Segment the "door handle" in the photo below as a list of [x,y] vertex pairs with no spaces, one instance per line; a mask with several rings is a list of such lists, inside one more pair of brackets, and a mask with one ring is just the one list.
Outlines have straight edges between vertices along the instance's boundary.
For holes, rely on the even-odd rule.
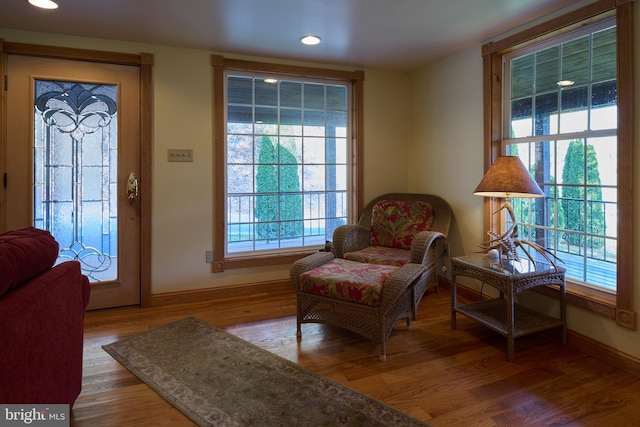
[[130,172],[127,182],[126,187],[127,185],[127,198],[132,205],[135,201],[135,200],[139,195],[138,180],[134,172]]

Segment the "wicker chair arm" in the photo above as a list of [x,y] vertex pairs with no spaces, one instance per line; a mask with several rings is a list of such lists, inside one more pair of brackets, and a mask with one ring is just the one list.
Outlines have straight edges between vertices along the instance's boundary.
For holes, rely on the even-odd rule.
[[333,235],[333,247],[334,253],[337,258],[343,258],[345,253],[360,250],[370,246],[371,232],[369,229],[356,225],[343,225],[336,228]]
[[305,272],[321,265],[335,258],[334,254],[330,252],[318,252],[313,254],[312,254],[298,260],[293,263],[290,270],[290,278],[293,286],[296,291],[300,289],[300,275]]
[[396,299],[400,297],[410,286],[413,286],[414,282],[425,270],[424,265],[412,263],[407,263],[389,277],[384,283],[381,296],[380,307],[381,311],[385,311],[392,306]]
[[412,241],[411,248],[411,260],[410,262],[424,265],[428,267],[431,262],[435,262],[435,241],[440,238],[445,238],[445,234],[435,231],[423,231],[416,234],[416,235]]

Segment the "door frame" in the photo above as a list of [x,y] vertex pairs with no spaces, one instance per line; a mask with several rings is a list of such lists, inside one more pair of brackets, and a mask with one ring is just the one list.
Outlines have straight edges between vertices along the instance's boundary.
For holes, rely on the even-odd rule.
[[[151,307],[151,217],[152,141],[152,78],[153,54],[149,53],[132,54],[30,44],[11,42],[0,39],[0,76],[6,76],[7,55],[21,55],[48,58],[96,62],[123,65],[136,66],[140,68],[140,94],[141,98],[140,123],[140,166],[139,181],[140,195],[138,199],[140,208],[140,306],[145,307]],[[0,93],[0,167],[3,182],[7,166],[6,152],[7,142],[6,125],[7,113],[6,80]],[[0,232],[6,231],[5,190],[0,191]]]

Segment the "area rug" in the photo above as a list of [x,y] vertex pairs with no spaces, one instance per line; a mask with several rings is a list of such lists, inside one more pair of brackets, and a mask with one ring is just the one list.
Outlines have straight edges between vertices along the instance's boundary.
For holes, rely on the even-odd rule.
[[195,318],[187,318],[147,332],[102,347],[109,354],[169,402],[199,425],[220,427],[229,426],[399,426],[406,427],[427,425],[393,408],[295,364]]

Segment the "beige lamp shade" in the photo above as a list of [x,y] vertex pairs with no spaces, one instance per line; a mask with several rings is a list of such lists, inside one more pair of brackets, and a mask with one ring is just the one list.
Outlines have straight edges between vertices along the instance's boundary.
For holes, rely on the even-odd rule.
[[478,185],[473,194],[486,197],[517,198],[537,198],[544,197],[544,193],[519,158],[515,156],[503,156],[497,158]]

